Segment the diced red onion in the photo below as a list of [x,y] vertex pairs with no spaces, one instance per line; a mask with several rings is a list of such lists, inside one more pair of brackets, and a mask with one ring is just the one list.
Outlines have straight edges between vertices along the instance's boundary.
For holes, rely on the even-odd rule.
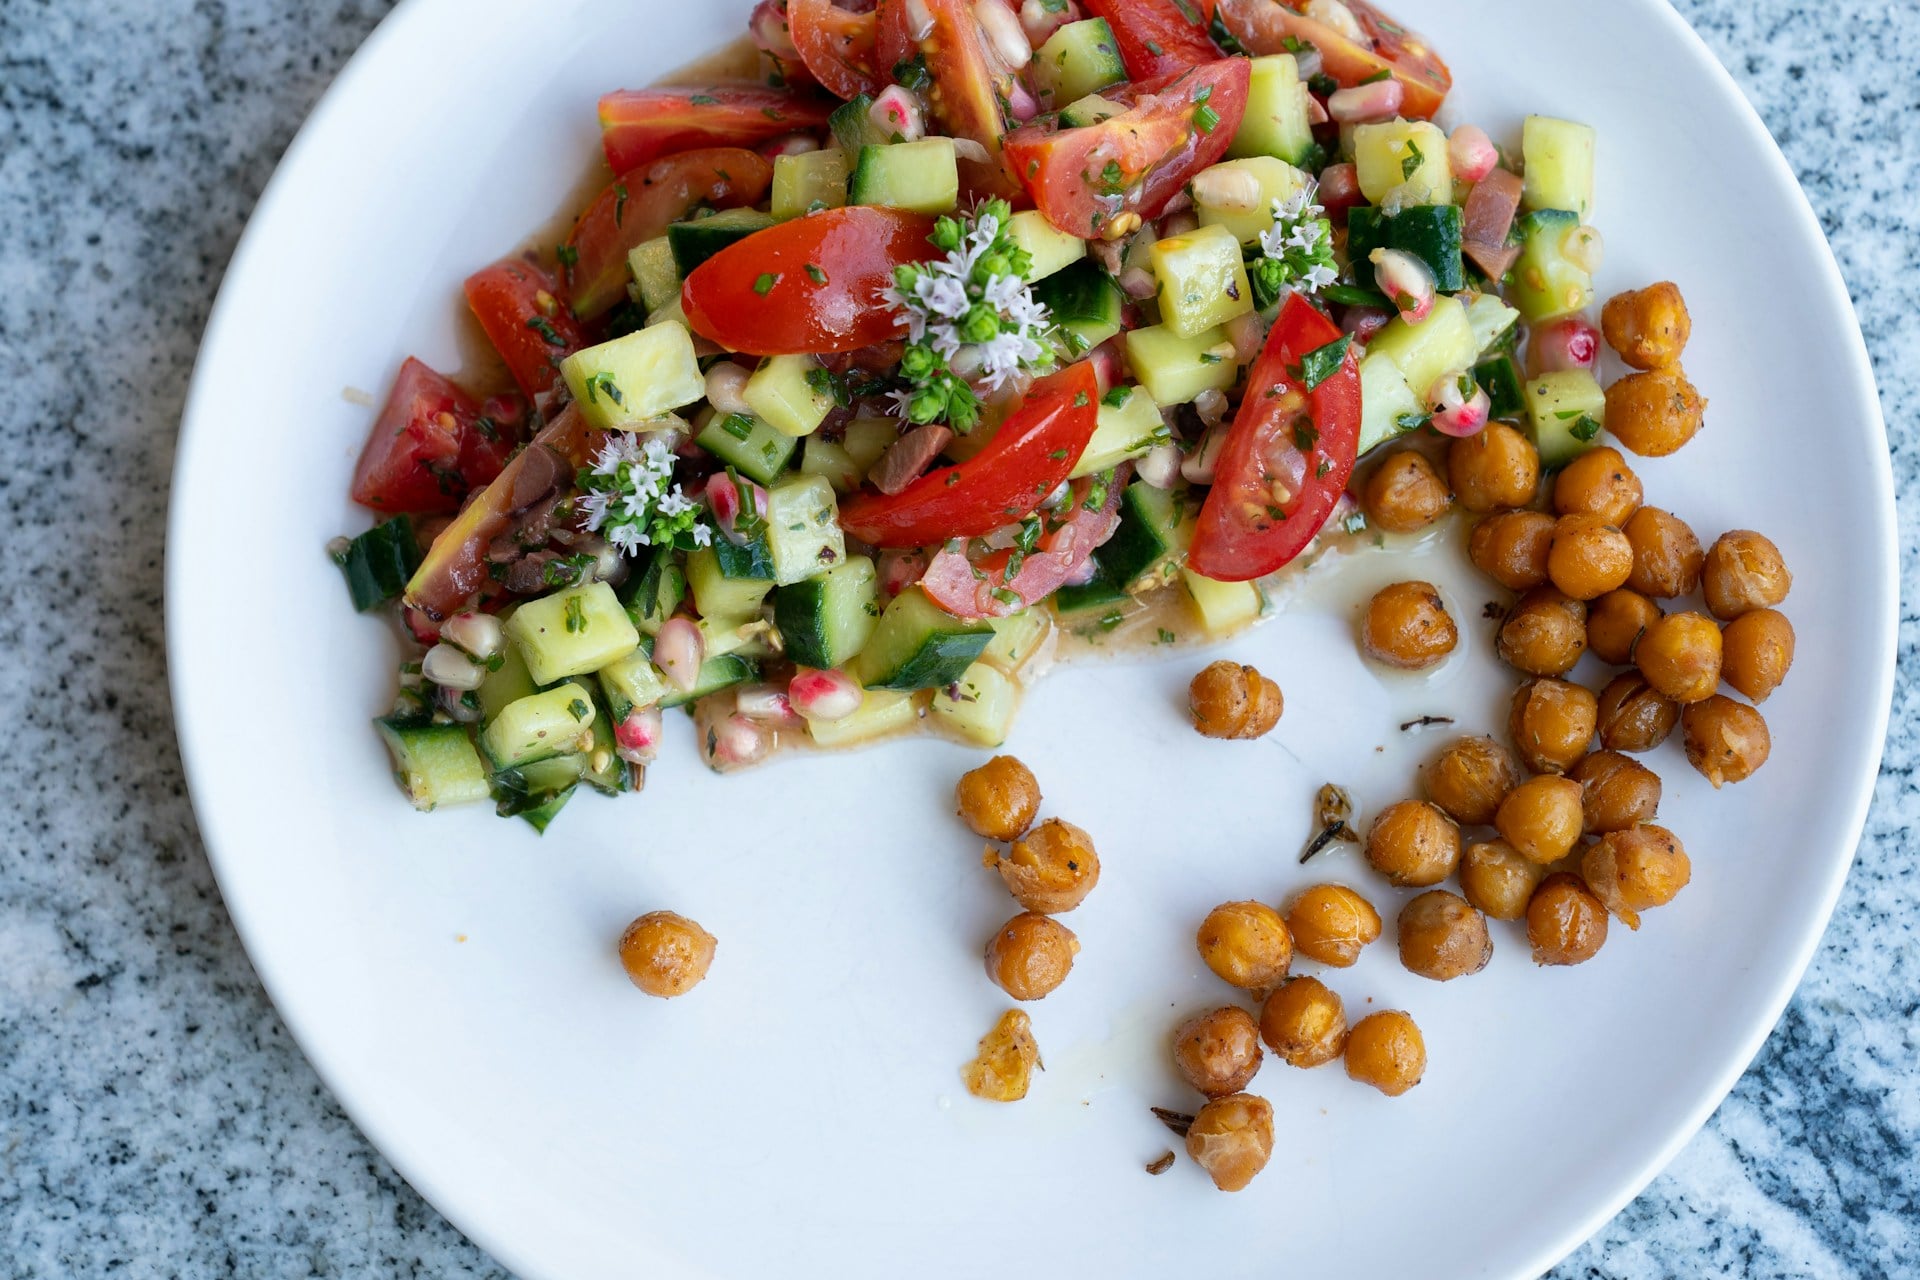
[[1180,469],[1181,474],[1188,482],[1199,485],[1210,485],[1213,481],[1219,455],[1224,446],[1228,433],[1224,428],[1215,426],[1206,432],[1192,451],[1183,459]]
[[958,160],[980,163],[987,163],[992,157],[985,146],[972,139],[955,137],[950,139]]
[[1327,98],[1326,109],[1332,120],[1342,123],[1357,123],[1390,120],[1397,114],[1404,101],[1406,89],[1398,80],[1389,79],[1339,89]]
[[1201,422],[1211,429],[1219,426],[1226,418],[1229,406],[1225,393],[1217,389],[1210,388],[1196,396],[1193,402],[1194,409]]
[[1302,11],[1306,17],[1330,27],[1364,49],[1372,49],[1372,41],[1350,8],[1339,0],[1308,0]]
[[1393,316],[1394,312],[1372,306],[1352,306],[1347,309],[1342,321],[1342,329],[1363,345],[1384,328]]
[[881,551],[877,567],[880,589],[886,597],[891,598],[921,579],[927,568],[927,557],[920,551],[888,549]]
[[705,655],[704,635],[692,620],[682,615],[667,620],[655,638],[652,662],[661,672],[667,683],[679,692],[690,692],[696,687]]
[[784,156],[793,156],[810,153],[822,149],[820,140],[811,134],[795,133],[770,141],[759,148],[760,153],[772,160]]
[[1226,324],[1226,333],[1234,348],[1235,358],[1240,365],[1251,364],[1264,347],[1267,335],[1267,325],[1258,311],[1242,313]]
[[1599,359],[1600,336],[1596,328],[1584,315],[1571,314],[1547,322],[1533,329],[1529,338],[1529,365],[1534,374],[1574,370],[1592,370]]
[[705,376],[705,394],[708,401],[716,411],[722,414],[748,414],[752,411],[744,398],[744,390],[750,377],[746,369],[733,361],[719,361],[710,367]]
[[1024,0],[1019,11],[1020,24],[1032,47],[1036,49],[1061,27],[1079,19],[1080,12],[1074,3],[1058,4],[1051,8],[1045,0]]
[[745,545],[750,539],[737,528],[744,505],[742,491],[751,495],[757,516],[763,521],[769,508],[770,495],[767,490],[757,484],[724,472],[717,472],[708,477],[705,495],[716,525],[722,535],[735,545]]
[[1204,207],[1233,212],[1249,212],[1262,207],[1262,189],[1259,179],[1250,169],[1218,164],[1193,176],[1190,187],[1194,201]]
[[1462,372],[1442,377],[1429,389],[1428,402],[1433,412],[1430,425],[1443,434],[1456,438],[1476,435],[1487,426],[1490,414],[1490,400],[1484,389],[1480,388],[1470,374]]
[[1121,371],[1124,366],[1120,339],[1116,337],[1103,343],[1092,351],[1088,358],[1092,363],[1099,389],[1103,395],[1121,382]]
[[1323,101],[1309,93],[1307,97],[1307,107],[1308,123],[1311,128],[1330,123],[1331,119]]
[[1158,291],[1158,282],[1152,274],[1140,267],[1129,267],[1120,274],[1118,281],[1121,288],[1128,296],[1137,300],[1143,300],[1155,296]]
[[934,19],[926,0],[904,0],[904,10],[909,38],[916,43],[923,41],[931,34],[934,26]]
[[1379,288],[1394,304],[1400,315],[1410,323],[1419,323],[1433,310],[1436,294],[1436,283],[1431,270],[1421,258],[1402,250],[1381,248],[1373,250],[1369,257],[1374,269],[1374,278]]
[[777,0],[760,0],[750,15],[749,28],[754,46],[787,62],[798,62],[798,51],[791,37],[784,4]]
[[1168,214],[1161,219],[1159,230],[1160,237],[1164,239],[1187,234],[1199,227],[1199,218],[1188,209]]
[[1021,123],[1032,121],[1039,113],[1039,102],[1020,80],[1015,79],[1011,85],[1008,95],[1008,110],[1013,119]]
[[801,668],[790,680],[786,695],[793,709],[808,721],[830,722],[840,720],[858,711],[863,701],[863,693],[858,683],[842,671]]
[[1478,183],[1498,165],[1498,152],[1490,138],[1483,129],[1471,124],[1464,124],[1457,127],[1449,138],[1448,147],[1449,166],[1455,179],[1469,183]]

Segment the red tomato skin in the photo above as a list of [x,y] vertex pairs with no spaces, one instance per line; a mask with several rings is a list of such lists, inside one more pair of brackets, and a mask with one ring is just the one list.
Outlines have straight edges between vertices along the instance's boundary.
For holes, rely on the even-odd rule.
[[1202,28],[1193,24],[1172,0],[1082,0],[1090,15],[1108,20],[1130,79],[1143,80],[1183,70],[1202,63],[1216,60],[1224,56]]
[[1430,118],[1439,110],[1452,86],[1451,70],[1422,37],[1397,22],[1367,0],[1347,0],[1348,7],[1375,44],[1372,50],[1359,46],[1338,31],[1299,12],[1304,0],[1276,3],[1271,0],[1218,0],[1219,15],[1224,25],[1254,54],[1281,53],[1288,37],[1315,45],[1322,55],[1323,70],[1344,88],[1358,84],[1383,71],[1390,72],[1405,88],[1400,114],[1409,118]]
[[[1110,483],[1105,503],[1089,511],[1085,506],[1089,482],[1075,483],[1070,518],[1043,538],[1036,551],[1026,556],[1011,582],[1004,577],[1012,556],[1004,550],[987,555],[976,567],[959,549],[942,548],[928,565],[921,581],[928,596],[955,616],[970,618],[1001,617],[1041,601],[1067,582],[1099,546],[1111,538],[1119,524],[1117,509],[1124,481]],[[1016,601],[1007,601],[999,592],[1011,592]]]
[[1023,402],[976,457],[957,465],[931,471],[893,497],[865,492],[854,495],[839,509],[844,530],[877,547],[921,547],[956,537],[976,537],[1031,514],[1067,478],[1096,426],[1099,392],[1091,363],[1083,360],[1034,383]]
[[[997,196],[1014,200],[1022,189],[1002,148],[1010,125],[1002,104],[1010,100],[1016,78],[989,60],[978,23],[967,0],[893,0],[879,11],[884,35],[876,41],[880,59],[890,76],[893,63],[884,61],[885,55],[903,49],[902,58],[910,56],[915,48],[924,55],[933,83],[928,95],[931,116],[948,135],[978,142],[989,153],[986,161],[962,159],[959,166],[963,195],[972,201]],[[907,29],[909,8],[923,6],[932,19],[932,29],[916,43]]]
[[791,38],[806,69],[820,85],[845,100],[863,93],[875,96],[891,82],[891,64],[880,66],[876,57],[877,17],[875,12],[857,13],[839,7],[830,0],[788,0],[787,15]]
[[896,266],[936,256],[929,241],[934,219],[920,214],[880,207],[852,206],[818,212],[775,225],[728,246],[695,269],[683,284],[682,304],[693,331],[731,350],[757,355],[850,352],[892,339],[905,330],[884,298]]
[[[1099,238],[1126,211],[1154,219],[1196,173],[1222,159],[1244,115],[1252,65],[1245,58],[1221,58],[1181,72],[1112,89],[1103,95],[1130,109],[1098,124],[1062,130],[1053,116],[1025,125],[1006,139],[1006,152],[1037,206],[1058,229],[1087,238]],[[1204,105],[1220,119],[1205,133],[1194,127],[1194,115]],[[1109,163],[1119,166],[1119,180],[1109,184],[1103,176]]]
[[[1290,295],[1248,379],[1248,387],[1217,462],[1215,482],[1202,507],[1187,564],[1196,572],[1219,581],[1249,581],[1281,568],[1301,552],[1326,524],[1352,476],[1358,444],[1361,402],[1357,357],[1350,348],[1340,368],[1308,393],[1291,372],[1305,355],[1340,338],[1341,330],[1300,295]],[[1264,482],[1268,465],[1261,460],[1278,454],[1300,457],[1300,479],[1279,520],[1268,515],[1272,501]],[[1302,451],[1289,435],[1302,394],[1316,434],[1310,449]]]
[[467,278],[464,292],[471,310],[523,393],[533,400],[550,390],[558,378],[559,362],[584,344],[584,333],[563,299],[561,286],[541,266],[522,258],[503,259]]
[[816,95],[744,82],[697,87],[660,87],[612,92],[599,99],[599,119],[606,158],[615,173],[622,174],[661,156],[692,148],[723,146],[750,147],[771,137],[825,128],[834,104]]
[[405,360],[386,402],[370,431],[357,463],[350,493],[352,500],[377,512],[426,514],[456,511],[467,489],[459,477],[458,462],[464,440],[481,411],[477,402],[466,392],[416,358]]
[[641,243],[664,234],[668,225],[684,219],[699,204],[721,209],[756,205],[765,195],[773,176],[771,162],[755,152],[738,148],[706,148],[660,159],[624,174],[602,191],[579,217],[567,242],[573,261],[563,269],[574,315],[587,321],[598,317],[626,298],[630,273],[627,254]]

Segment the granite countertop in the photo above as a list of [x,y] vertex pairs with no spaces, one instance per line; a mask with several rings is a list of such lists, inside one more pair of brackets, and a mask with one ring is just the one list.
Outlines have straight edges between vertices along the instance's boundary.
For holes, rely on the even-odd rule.
[[[41,1278],[108,1274],[500,1276],[501,1270],[421,1201],[348,1122],[294,1046],[258,984],[223,909],[196,832],[173,743],[164,666],[160,565],[167,479],[187,380],[214,292],[252,204],[314,99],[390,5],[383,0],[153,0],[8,0],[0,6],[0,429],[8,455],[0,489],[17,540],[0,576],[5,734],[0,752],[12,794],[0,820],[0,1274]],[[1885,1276],[1920,1267],[1920,883],[1909,866],[1920,821],[1920,677],[1916,553],[1920,529],[1920,202],[1908,184],[1920,165],[1920,5],[1913,0],[1676,0],[1765,117],[1811,197],[1854,295],[1879,380],[1903,506],[1902,669],[1874,812],[1838,912],[1806,979],[1765,1049],[1709,1124],[1632,1206],[1558,1268],[1555,1277]]]

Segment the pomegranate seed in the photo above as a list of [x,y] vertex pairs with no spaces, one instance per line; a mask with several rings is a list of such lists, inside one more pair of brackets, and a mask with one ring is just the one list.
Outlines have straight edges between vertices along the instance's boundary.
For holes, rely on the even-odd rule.
[[1584,315],[1570,314],[1545,323],[1532,331],[1529,341],[1529,362],[1532,372],[1541,373],[1574,370],[1592,370],[1599,358],[1600,334]]
[[1404,102],[1405,90],[1399,81],[1390,79],[1336,90],[1327,100],[1326,108],[1329,115],[1335,122],[1346,123],[1372,122],[1393,119]]
[[664,721],[659,707],[633,708],[615,728],[616,753],[624,760],[636,764],[648,764],[655,758],[664,735]]
[[1429,391],[1428,402],[1433,411],[1431,425],[1442,434],[1454,437],[1474,436],[1486,427],[1490,414],[1490,402],[1486,392],[1475,381],[1470,374],[1460,373],[1440,378]]
[[859,710],[864,698],[862,688],[843,671],[800,668],[788,683],[787,696],[794,710],[809,721],[831,722],[843,719]]
[[683,614],[666,620],[656,638],[653,653],[653,662],[670,685],[680,692],[689,692],[696,687],[704,658],[705,640],[697,625]]
[[1409,323],[1419,323],[1430,314],[1435,303],[1436,285],[1431,270],[1423,260],[1405,251],[1376,248],[1369,256],[1378,288],[1391,299],[1400,315]]

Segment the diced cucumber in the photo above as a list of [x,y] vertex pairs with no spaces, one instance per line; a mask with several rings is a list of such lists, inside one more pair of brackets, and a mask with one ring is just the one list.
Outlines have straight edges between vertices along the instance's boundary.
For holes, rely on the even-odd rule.
[[1349,235],[1348,250],[1350,260],[1356,264],[1368,261],[1374,249],[1393,249],[1406,252],[1424,261],[1433,273],[1438,292],[1451,293],[1464,289],[1466,281],[1462,253],[1463,212],[1459,206],[1449,204],[1409,205],[1393,216],[1383,210],[1358,205],[1348,212]]
[[880,614],[875,564],[868,556],[852,556],[818,576],[780,587],[775,597],[774,622],[782,637],[787,657],[800,665],[822,669],[841,666],[861,650],[875,631]]
[[806,438],[799,470],[803,474],[820,476],[826,479],[838,495],[848,493],[858,488],[863,475],[862,471],[842,445],[831,442],[816,434]]
[[952,139],[945,137],[930,137],[911,142],[864,146],[859,151],[849,185],[849,203],[860,205],[876,205],[927,213],[947,213],[956,207],[959,191],[957,157]]
[[1162,490],[1137,480],[1126,488],[1119,505],[1120,522],[1113,537],[1096,552],[1100,565],[1121,588],[1130,593],[1137,593],[1170,581],[1192,542],[1196,511],[1190,509],[1183,490]]
[[741,395],[756,417],[777,431],[792,437],[806,436],[816,429],[835,405],[831,391],[815,385],[822,368],[812,355],[774,355],[766,359],[749,379]]
[[577,788],[569,787],[555,793],[544,801],[530,808],[521,810],[516,814],[542,835],[572,797]]
[[988,748],[1000,746],[1005,740],[1018,707],[1018,688],[1005,674],[983,661],[971,666],[955,681],[936,692],[929,705],[929,712],[934,721],[969,744]]
[[364,612],[401,594],[422,558],[411,516],[398,515],[353,538],[337,561],[346,579],[354,609]]
[[760,640],[767,628],[757,613],[749,617],[731,616],[701,616],[694,623],[702,638],[702,651],[707,658],[737,654],[744,657],[768,656],[772,650]]
[[844,535],[838,523],[836,499],[831,485],[817,475],[790,475],[771,487],[767,514],[768,538],[777,585],[785,586],[822,573],[845,559]]
[[918,717],[918,710],[910,693],[871,689],[865,692],[861,707],[850,715],[835,721],[809,721],[808,734],[816,744],[825,747],[844,747],[894,734],[911,726]]
[[1591,275],[1567,256],[1568,238],[1580,231],[1580,218],[1573,213],[1561,210],[1542,210],[1523,215],[1515,225],[1524,247],[1510,274],[1509,298],[1531,324],[1588,308],[1594,297]]
[[1067,128],[1090,126],[1124,113],[1124,108],[1107,98],[1097,94],[1091,94],[1071,102],[1060,110],[1060,123]]
[[894,421],[884,418],[856,418],[847,425],[841,444],[855,464],[864,473],[871,470],[888,447],[898,438],[899,430]]
[[1126,460],[1140,456],[1157,445],[1169,442],[1170,434],[1158,406],[1144,388],[1124,386],[1115,389],[1102,398],[1098,411],[1096,429],[1069,476],[1078,478],[1111,468]]
[[772,215],[748,208],[736,208],[668,225],[667,236],[676,266],[683,279],[719,251],[771,225],[774,220]]
[[1078,236],[1058,231],[1039,211],[1027,210],[1012,214],[1006,232],[1015,246],[1026,250],[1033,261],[1027,279],[1036,281],[1049,277],[1087,256],[1086,242]]
[[1134,374],[1159,406],[1166,407],[1188,403],[1208,389],[1227,390],[1239,375],[1233,346],[1221,328],[1210,329],[1190,337],[1182,337],[1167,325],[1155,325],[1127,331],[1125,339],[1129,363]]
[[487,772],[468,734],[463,726],[411,723],[391,717],[373,721],[391,754],[395,775],[416,810],[430,811],[441,806],[476,802],[489,798]]
[[1057,589],[1050,600],[1056,613],[1060,615],[1065,625],[1072,626],[1084,620],[1078,616],[1097,610],[1102,610],[1129,598],[1124,585],[1115,579],[1101,562],[1097,551],[1094,558],[1095,574],[1084,583],[1064,585]]
[[1584,221],[1593,208],[1596,132],[1588,125],[1532,114],[1524,119],[1522,131],[1523,181],[1522,205],[1529,210],[1565,210]]
[[639,645],[639,633],[610,585],[596,581],[522,603],[505,625],[507,636],[519,649],[535,682],[544,686],[574,675],[592,672],[633,651]]
[[1446,136],[1437,126],[1425,121],[1396,120],[1383,123],[1357,125],[1353,130],[1353,152],[1360,189],[1370,203],[1380,204],[1395,187],[1403,187],[1403,204],[1451,203],[1453,191]]
[[1122,327],[1124,299],[1121,290],[1095,260],[1084,258],[1036,283],[1034,290],[1035,299],[1046,306],[1055,325],[1067,335],[1068,355],[1075,358],[1117,335]]
[[1255,309],[1238,237],[1225,227],[1214,225],[1157,241],[1152,250],[1152,269],[1159,283],[1159,299],[1163,323],[1179,336],[1191,338]]
[[496,718],[502,709],[513,702],[536,693],[538,689],[517,646],[507,645],[501,657],[500,664],[486,675],[475,695],[482,724],[489,723]]
[[704,398],[705,384],[687,327],[671,322],[651,326],[567,356],[560,368],[583,419],[591,427],[602,430],[633,429]]
[[665,308],[680,296],[682,280],[672,248],[666,236],[662,235],[646,241],[632,249],[628,256],[629,267],[636,284],[643,307],[649,314]]
[[1395,316],[1369,345],[1369,355],[1392,358],[1417,398],[1422,398],[1441,376],[1469,369],[1479,352],[1463,305],[1453,297],[1438,297],[1430,314],[1418,324],[1409,324],[1403,317]]
[[521,698],[503,708],[481,733],[481,745],[496,769],[512,768],[554,756],[587,750],[592,740],[591,726],[596,714],[591,697],[580,685],[569,683]]
[[821,150],[777,157],[774,161],[771,194],[771,211],[775,219],[786,220],[822,209],[846,205],[849,174],[848,154],[837,147],[828,147]]
[[1525,408],[1525,401],[1519,376],[1512,359],[1503,353],[1484,360],[1473,368],[1474,381],[1489,395],[1491,417],[1497,419],[1510,419],[1518,416]]
[[762,602],[773,587],[773,568],[767,544],[757,541],[738,548],[724,538],[716,537],[712,545],[692,551],[687,557],[687,581],[700,614],[726,618],[741,618],[757,612]]
[[1590,448],[1605,424],[1606,396],[1593,374],[1589,370],[1573,370],[1543,374],[1528,380],[1523,388],[1528,419],[1543,467],[1560,467]]
[[656,634],[664,622],[673,615],[687,595],[686,575],[669,547],[656,549],[643,572],[630,575],[618,593],[635,628],[646,635]]
[[1258,619],[1264,604],[1260,590],[1252,582],[1223,582],[1207,578],[1188,569],[1182,569],[1182,575],[1189,597],[1205,629],[1211,636],[1220,637],[1240,630]]
[[887,605],[873,633],[849,667],[850,674],[867,689],[911,690],[942,686],[958,678],[977,659],[993,637],[992,626],[981,620],[962,620],[940,608],[917,586],[909,587]]
[[1284,202],[1310,183],[1310,177],[1283,160],[1271,156],[1255,155],[1225,162],[1212,167],[1230,174],[1250,174],[1259,187],[1258,199],[1252,209],[1221,208],[1210,205],[1196,195],[1195,211],[1202,226],[1223,226],[1242,246],[1258,243],[1261,234],[1272,228],[1274,201]]
[[616,723],[623,721],[632,710],[646,708],[658,704],[668,691],[664,678],[644,651],[637,651],[601,669],[598,678],[607,701],[612,720]]
[[1006,616],[989,620],[995,635],[982,652],[981,659],[997,666],[1010,674],[1018,671],[1042,646],[1052,626],[1046,610],[1041,608],[1027,608]]
[[1479,294],[1467,303],[1467,319],[1479,354],[1486,354],[1508,333],[1519,320],[1519,312],[1491,294]]
[[1296,59],[1288,53],[1253,58],[1245,115],[1227,153],[1234,157],[1272,156],[1296,166],[1304,164],[1315,146],[1309,118],[1308,88],[1299,75]]
[[645,326],[649,328],[671,323],[689,331],[691,327],[685,312],[681,294],[676,292],[666,305],[648,315]]
[[1055,109],[1128,78],[1110,24],[1101,17],[1061,25],[1034,53],[1031,66],[1035,84],[1040,93],[1043,109]]
[[862,93],[849,100],[833,111],[829,118],[829,127],[842,153],[848,157],[857,157],[865,145],[881,145],[891,142],[891,137],[880,130],[871,118],[872,96]]
[[797,438],[777,430],[757,418],[746,414],[721,414],[710,408],[703,412],[695,442],[741,474],[763,485],[771,483],[788,465],[797,444]]
[[502,817],[524,812],[556,794],[568,790],[581,780],[586,771],[586,757],[583,752],[547,758],[497,773],[492,780],[493,788],[501,803]]
[[596,702],[596,715],[592,725],[592,743],[585,754],[583,778],[589,785],[606,794],[618,794],[629,790],[633,781],[632,767],[617,755],[614,731],[615,723],[609,715],[606,699],[597,686],[592,692]]
[[1359,362],[1362,402],[1362,421],[1358,452],[1362,454],[1425,422],[1428,414],[1424,405],[1411,389],[1406,378],[1392,359],[1370,351]]
[[759,664],[751,658],[736,652],[707,657],[699,670],[693,689],[685,691],[669,688],[658,704],[663,708],[670,709],[734,686],[759,678]]

